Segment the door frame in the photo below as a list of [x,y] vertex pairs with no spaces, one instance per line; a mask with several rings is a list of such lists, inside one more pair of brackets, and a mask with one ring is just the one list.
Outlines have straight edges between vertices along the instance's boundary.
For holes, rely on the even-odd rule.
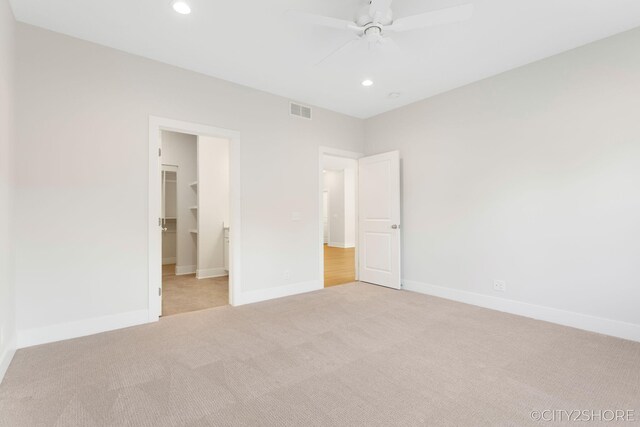
[[[364,153],[350,151],[323,146],[319,146],[318,190],[319,210],[319,240],[320,244],[319,249],[319,271],[322,288],[324,288],[324,233],[323,210],[324,177],[323,170],[323,157],[326,155],[356,160],[365,156]],[[358,184],[358,170],[356,167],[355,192],[355,235],[355,277],[356,281],[359,280],[359,249],[360,245],[359,236],[359,215]]]
[[162,285],[162,251],[161,230],[158,224],[158,219],[161,215],[161,184],[160,180],[161,162],[160,150],[161,146],[161,131],[169,131],[222,138],[229,140],[230,229],[229,280],[229,303],[235,306],[241,293],[241,185],[240,162],[240,132],[207,125],[154,116],[149,116],[149,169],[148,202],[148,301],[149,321],[158,321],[161,311],[161,296],[159,292]]

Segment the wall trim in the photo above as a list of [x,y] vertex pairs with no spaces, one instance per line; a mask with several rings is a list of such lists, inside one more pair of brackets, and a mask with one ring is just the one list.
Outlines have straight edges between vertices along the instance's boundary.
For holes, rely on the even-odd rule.
[[243,305],[280,298],[319,290],[324,288],[323,280],[314,280],[312,281],[302,282],[271,288],[243,292],[239,294],[235,305]]
[[168,257],[162,259],[162,264],[164,265],[175,264],[177,261],[176,257]]
[[95,334],[147,323],[151,323],[152,319],[149,315],[149,310],[145,309],[112,315],[97,317],[76,321],[52,325],[44,327],[18,331],[17,338],[17,348],[22,348]]
[[402,289],[478,306],[517,315],[545,321],[584,330],[640,342],[640,324],[635,324],[609,319],[538,305],[456,289],[437,286],[415,281],[403,280]]
[[345,248],[354,248],[355,246],[355,244],[349,244],[342,242],[330,242],[326,245],[330,247]]
[[192,274],[196,273],[196,265],[192,265],[180,266],[176,265],[175,270],[175,275],[183,275]]
[[197,270],[196,273],[196,277],[197,279],[201,279],[221,277],[227,276],[228,274],[227,269],[226,271],[224,267],[218,267],[220,268],[203,269]]
[[[120,329],[154,322],[158,320],[157,316],[152,315],[148,309],[104,316],[65,323],[19,331],[17,335],[17,346],[12,346],[19,349],[47,343],[56,342]],[[244,305],[323,289],[324,285],[320,279],[315,281],[302,282],[278,287],[239,293],[237,297],[236,305]],[[15,350],[5,352],[0,360],[0,374],[8,367]],[[220,270],[227,272],[223,268],[211,270]]]
[[1,384],[12,360],[15,354],[16,350],[15,340],[10,341],[7,346],[4,352],[0,356],[0,382]]

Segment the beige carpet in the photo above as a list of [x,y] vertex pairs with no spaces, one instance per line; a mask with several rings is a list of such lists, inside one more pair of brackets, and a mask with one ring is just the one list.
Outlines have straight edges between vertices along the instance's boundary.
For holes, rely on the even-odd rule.
[[178,425],[203,426],[252,425],[297,426],[468,425],[541,425],[530,420],[532,410],[562,409],[571,410],[640,409],[640,344],[417,294],[360,284],[332,287],[313,293],[236,308],[230,306],[173,316],[152,324],[18,351],[0,388],[0,426],[153,426]]
[[167,316],[221,306],[229,304],[228,280],[228,276],[204,279],[197,279],[195,274],[183,275],[175,276],[175,265],[163,265],[163,287],[162,312],[163,316]]

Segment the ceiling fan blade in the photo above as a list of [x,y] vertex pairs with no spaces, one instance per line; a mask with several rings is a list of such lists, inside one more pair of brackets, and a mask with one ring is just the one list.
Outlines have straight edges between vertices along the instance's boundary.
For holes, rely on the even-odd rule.
[[399,32],[410,31],[423,28],[466,21],[472,18],[474,7],[472,3],[458,6],[406,17],[397,19],[389,26],[384,27],[384,31],[392,31]]
[[399,53],[400,52],[400,48],[396,42],[392,39],[390,37],[386,37],[382,39],[382,45],[387,51],[391,51],[395,53]]
[[381,41],[381,49],[379,49],[382,54],[382,61],[384,61],[385,65],[391,67],[403,67],[406,62],[407,55],[409,52],[402,48],[392,39],[388,37],[384,37]]
[[314,25],[347,30],[352,29],[356,24],[350,21],[331,17],[313,14],[305,12],[293,10],[287,10],[285,13],[286,16],[299,23]]
[[360,43],[362,39],[358,37],[347,42],[333,51],[331,52],[315,64],[317,66],[323,63],[330,58],[342,52],[346,51]]
[[372,19],[376,22],[386,16],[388,12],[392,2],[392,0],[372,0],[370,5],[369,14]]

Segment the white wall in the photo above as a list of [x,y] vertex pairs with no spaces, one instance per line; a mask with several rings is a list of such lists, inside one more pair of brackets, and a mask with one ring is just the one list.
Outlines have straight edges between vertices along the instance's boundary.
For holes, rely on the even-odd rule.
[[161,131],[162,149],[162,164],[178,166],[177,179],[177,222],[176,245],[176,274],[194,274],[197,262],[197,237],[189,231],[197,228],[197,220],[196,213],[189,208],[197,204],[197,190],[189,185],[197,180],[197,136],[167,131]]
[[323,183],[323,193],[322,200],[323,206],[323,243],[328,245],[329,239],[329,220],[328,215],[329,217],[328,205],[329,201],[328,196],[328,191],[324,187],[324,181]]
[[324,179],[324,190],[328,192],[329,204],[329,246],[346,248],[355,247],[356,243],[356,227],[357,223],[356,212],[356,177],[357,161],[352,159],[326,155],[323,157]]
[[198,141],[198,252],[197,277],[201,278],[225,275],[224,266],[224,224],[229,224],[230,201],[229,186],[229,141],[225,139],[200,136]]
[[[266,296],[283,284],[288,291],[320,283],[319,270],[317,172],[319,145],[329,145],[349,151],[363,152],[364,122],[317,108],[312,121],[290,118],[286,99],[18,23],[18,49],[16,99],[15,279],[17,291],[17,324],[23,345],[36,335],[63,336],[62,329],[98,318],[97,324],[112,325],[111,318],[147,310],[147,213],[148,115],[191,121],[242,132],[242,290]],[[639,143],[640,31],[636,30],[374,118],[365,122],[369,154],[400,148],[403,159],[403,240],[405,281],[483,296],[494,296],[639,325],[640,230]],[[11,69],[11,22],[4,1],[1,18],[0,81],[5,85]],[[2,215],[7,216],[11,197],[3,174]],[[0,121],[11,116],[11,97],[2,97]],[[501,295],[492,290],[493,279],[506,280],[508,290]],[[11,278],[4,272],[2,290],[11,298]],[[6,126],[2,126],[2,159],[8,150]],[[5,321],[11,322],[11,304],[7,305]],[[11,241],[5,228],[2,242]]]
[[13,149],[15,140],[14,125],[14,79],[15,57],[14,45],[15,23],[11,9],[7,0],[0,0],[0,382],[7,368],[15,348],[15,293],[13,267],[13,237],[12,233],[13,213],[13,188],[14,184],[13,155]]
[[343,169],[344,177],[344,225],[345,229],[344,234],[344,247],[355,247],[356,243],[356,229],[357,225],[356,208],[356,172],[355,165],[358,163],[354,160],[351,160],[354,166]]
[[24,344],[44,335],[63,337],[69,322],[83,322],[105,315],[103,324],[111,325],[114,317],[138,320],[148,305],[147,243],[148,117],[153,115],[240,131],[241,135],[242,235],[242,292],[260,291],[253,299],[271,296],[273,290],[284,285],[287,293],[320,285],[318,230],[320,208],[316,190],[319,147],[325,145],[352,151],[363,151],[364,122],[315,107],[313,121],[288,116],[290,100],[19,23],[18,27],[17,119],[16,260],[18,299],[17,323]]
[[[370,119],[366,122],[367,154],[400,149],[403,174],[403,257],[404,284],[439,294],[516,307],[483,297],[490,296],[587,315],[597,319],[526,306],[533,311],[571,320],[581,327],[590,322],[603,331],[609,326],[627,337],[640,338],[640,128],[640,28],[629,32]],[[493,291],[493,279],[506,281],[506,293]],[[626,323],[607,322],[604,318]]]
[[328,217],[329,239],[328,246],[343,247],[345,239],[345,190],[344,171],[326,170],[324,174],[324,190],[328,192]]

